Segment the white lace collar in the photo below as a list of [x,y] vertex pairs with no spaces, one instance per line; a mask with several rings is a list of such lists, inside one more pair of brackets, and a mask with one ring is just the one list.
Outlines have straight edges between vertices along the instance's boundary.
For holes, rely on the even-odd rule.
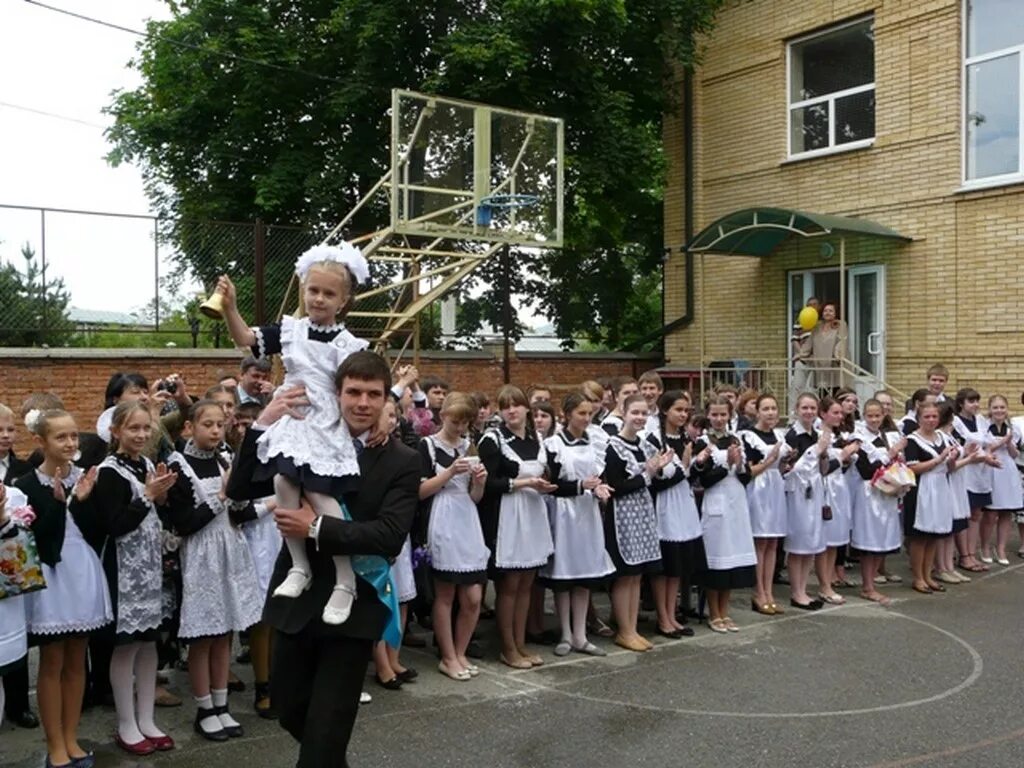
[[345,326],[343,322],[335,323],[331,325],[320,325],[313,322],[307,318],[310,330],[320,333],[336,333],[345,329]]
[[[62,485],[66,487],[71,487],[78,481],[82,474],[81,468],[71,464],[69,475],[62,479]],[[54,477],[47,475],[43,473],[41,467],[34,469],[37,478],[42,485],[50,488],[54,488]]]
[[192,439],[189,439],[184,446],[183,453],[188,456],[199,459],[214,459],[218,454],[218,450],[206,450],[198,448]]

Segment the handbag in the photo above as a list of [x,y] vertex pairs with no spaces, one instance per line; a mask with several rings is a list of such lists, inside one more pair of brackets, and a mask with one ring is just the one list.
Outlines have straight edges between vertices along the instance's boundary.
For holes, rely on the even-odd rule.
[[0,537],[0,600],[11,597],[44,589],[46,585],[34,535],[31,530],[16,524]]
[[875,473],[871,481],[872,486],[881,493],[892,496],[901,496],[916,486],[916,478],[913,472],[901,461],[896,461],[886,467],[879,468]]

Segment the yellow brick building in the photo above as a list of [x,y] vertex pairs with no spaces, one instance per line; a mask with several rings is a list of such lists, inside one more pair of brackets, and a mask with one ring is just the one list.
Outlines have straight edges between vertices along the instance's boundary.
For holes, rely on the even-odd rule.
[[[674,328],[665,339],[666,372],[706,369],[712,361],[743,360],[755,366],[788,359],[790,333],[797,312],[809,295],[843,303],[840,314],[850,322],[850,359],[905,393],[923,385],[926,367],[940,361],[951,369],[950,391],[969,383],[985,393],[1004,392],[1014,404],[1024,386],[1024,318],[1020,298],[1024,280],[1024,158],[1023,143],[1024,1],[1000,0],[732,0],[719,12],[714,32],[703,42],[700,68],[674,83],[681,102],[664,126],[670,177],[665,202],[665,319]],[[757,257],[683,251],[710,225],[736,211],[769,207],[843,216],[879,224],[907,238],[907,242],[835,232],[814,237],[789,236],[767,255]],[[846,280],[839,280],[839,241],[843,239]],[[706,245],[723,233],[714,228],[702,234]]]

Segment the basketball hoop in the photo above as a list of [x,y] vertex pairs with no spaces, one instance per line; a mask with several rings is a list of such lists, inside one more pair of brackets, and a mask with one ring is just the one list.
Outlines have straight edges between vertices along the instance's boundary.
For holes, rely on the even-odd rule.
[[487,227],[491,225],[493,215],[495,210],[512,210],[536,205],[540,200],[539,196],[527,194],[498,194],[482,198],[476,209],[475,221],[478,226]]

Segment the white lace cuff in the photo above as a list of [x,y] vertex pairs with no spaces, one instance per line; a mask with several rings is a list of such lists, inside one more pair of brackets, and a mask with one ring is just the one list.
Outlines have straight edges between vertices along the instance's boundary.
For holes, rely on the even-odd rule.
[[260,327],[254,327],[250,329],[253,331],[256,340],[257,352],[258,352],[257,356],[260,360],[266,357],[266,344],[263,332]]

